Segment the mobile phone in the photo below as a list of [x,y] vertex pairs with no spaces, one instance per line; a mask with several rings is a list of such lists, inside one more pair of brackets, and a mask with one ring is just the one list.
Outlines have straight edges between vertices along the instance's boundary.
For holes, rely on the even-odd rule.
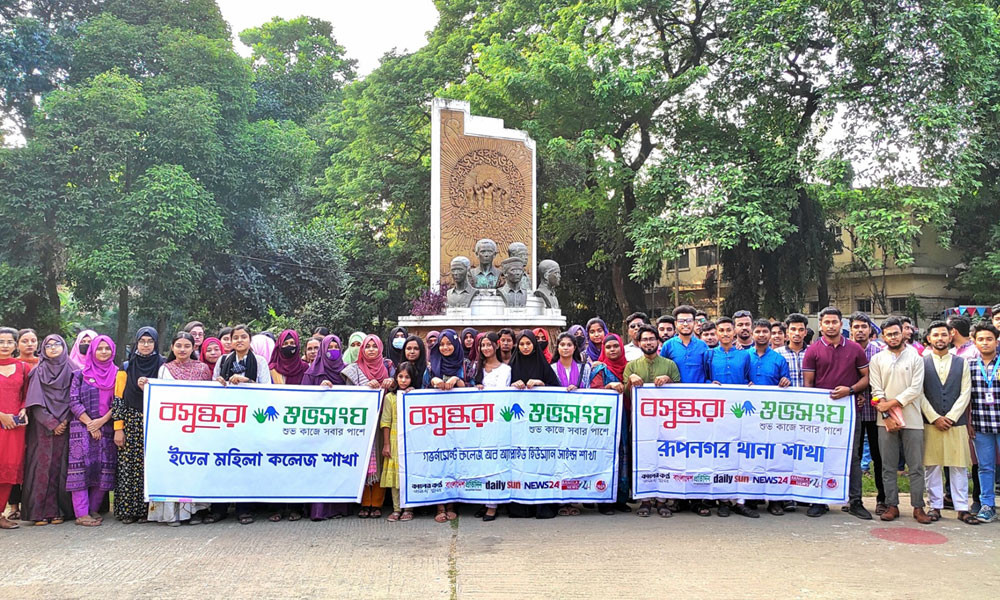
[[26,421],[18,414],[14,414],[13,417],[14,424],[18,426],[26,425]]

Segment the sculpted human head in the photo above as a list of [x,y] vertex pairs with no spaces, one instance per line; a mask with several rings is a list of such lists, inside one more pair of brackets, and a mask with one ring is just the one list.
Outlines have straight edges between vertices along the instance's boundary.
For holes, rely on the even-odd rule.
[[553,288],[557,287],[561,280],[561,273],[560,266],[553,260],[547,259],[540,262],[538,266],[538,271],[543,281],[548,287]]
[[450,264],[450,270],[452,278],[456,287],[462,287],[466,282],[471,265],[471,261],[466,257],[462,256],[454,257]]
[[524,262],[518,258],[507,258],[502,264],[504,278],[510,287],[517,288],[524,274]]
[[485,269],[493,266],[493,262],[497,253],[497,245],[493,240],[486,238],[477,241],[475,249],[480,269]]
[[508,256],[519,258],[527,265],[528,261],[528,248],[526,244],[521,242],[512,242],[508,248]]

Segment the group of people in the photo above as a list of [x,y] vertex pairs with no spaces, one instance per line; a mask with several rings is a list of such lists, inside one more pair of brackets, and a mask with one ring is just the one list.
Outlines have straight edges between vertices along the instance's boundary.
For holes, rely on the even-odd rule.
[[[994,323],[972,323],[960,315],[930,324],[922,345],[910,320],[890,317],[878,326],[863,312],[844,317],[835,306],[820,311],[817,341],[805,315],[795,312],[782,321],[755,319],[748,310],[714,320],[691,306],[679,306],[653,323],[641,312],[625,319],[627,342],[598,317],[553,336],[545,329],[486,332],[446,329],[417,336],[395,327],[384,342],[378,335],[355,332],[346,341],[320,327],[304,340],[293,330],[254,333],[244,324],[224,328],[208,338],[203,324],[194,320],[173,336],[163,357],[155,328],[138,329],[127,361],[118,369],[114,340],[89,329],[78,334],[72,347],[57,333],[39,340],[35,330],[0,329],[0,507],[8,507],[0,529],[16,529],[20,520],[42,526],[72,519],[80,526],[100,526],[107,511],[108,492],[114,492],[113,515],[122,522],[211,523],[228,517],[231,505],[143,501],[143,390],[151,378],[218,382],[223,385],[265,384],[373,387],[386,392],[360,507],[349,504],[235,504],[235,517],[245,525],[264,513],[270,521],[344,517],[381,518],[387,489],[391,497],[390,521],[410,521],[414,511],[401,506],[396,414],[397,395],[416,388],[606,388],[624,394],[626,411],[632,388],[681,382],[825,388],[833,399],[854,400],[857,418],[850,474],[849,504],[842,509],[861,519],[873,519],[862,502],[861,450],[867,440],[876,474],[876,513],[885,522],[899,518],[897,472],[908,468],[913,516],[920,523],[936,522],[949,501],[962,523],[975,524],[996,521],[994,475],[1000,438],[997,374],[1000,306],[994,307]],[[728,501],[641,500],[637,515],[668,517],[680,509],[704,515],[760,517],[754,500],[735,498]],[[631,511],[628,419],[624,419],[618,460],[621,479],[615,501],[592,506],[604,515]],[[508,516],[545,518],[578,515],[583,507],[571,504],[511,505]],[[437,505],[434,519],[443,523],[458,517],[454,504]],[[767,502],[767,512],[777,516],[798,508],[794,502]],[[495,520],[499,506],[487,503],[475,515],[485,521]],[[805,509],[809,517],[821,517],[829,507],[818,503]],[[968,495],[969,463],[974,487],[972,504]]]

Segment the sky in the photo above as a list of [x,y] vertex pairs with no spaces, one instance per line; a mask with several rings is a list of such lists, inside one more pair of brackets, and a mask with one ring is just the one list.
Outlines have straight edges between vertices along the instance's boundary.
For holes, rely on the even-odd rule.
[[238,40],[238,33],[247,28],[257,26],[277,16],[288,19],[304,15],[323,19],[333,24],[334,37],[346,48],[348,57],[358,60],[359,75],[366,75],[378,66],[379,57],[391,49],[414,51],[426,44],[426,33],[434,27],[438,18],[438,13],[431,0],[368,0],[361,2],[354,0],[283,0],[279,2],[256,0],[217,0],[224,18],[230,23],[236,51],[245,56],[249,54],[249,49]]

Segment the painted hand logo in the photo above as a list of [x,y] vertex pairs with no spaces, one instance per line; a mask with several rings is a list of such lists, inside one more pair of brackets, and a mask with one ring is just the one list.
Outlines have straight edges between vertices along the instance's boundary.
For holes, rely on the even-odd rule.
[[749,401],[745,401],[742,406],[742,409],[745,414],[750,415],[755,414],[756,410],[755,406]]
[[278,418],[279,414],[273,406],[269,406],[266,410],[262,409],[257,409],[252,415],[258,423],[263,424],[267,420],[275,420]]
[[508,422],[515,418],[522,418],[525,413],[523,409],[519,406],[520,405],[516,403],[509,407],[505,407],[501,410],[500,415],[504,420]]

